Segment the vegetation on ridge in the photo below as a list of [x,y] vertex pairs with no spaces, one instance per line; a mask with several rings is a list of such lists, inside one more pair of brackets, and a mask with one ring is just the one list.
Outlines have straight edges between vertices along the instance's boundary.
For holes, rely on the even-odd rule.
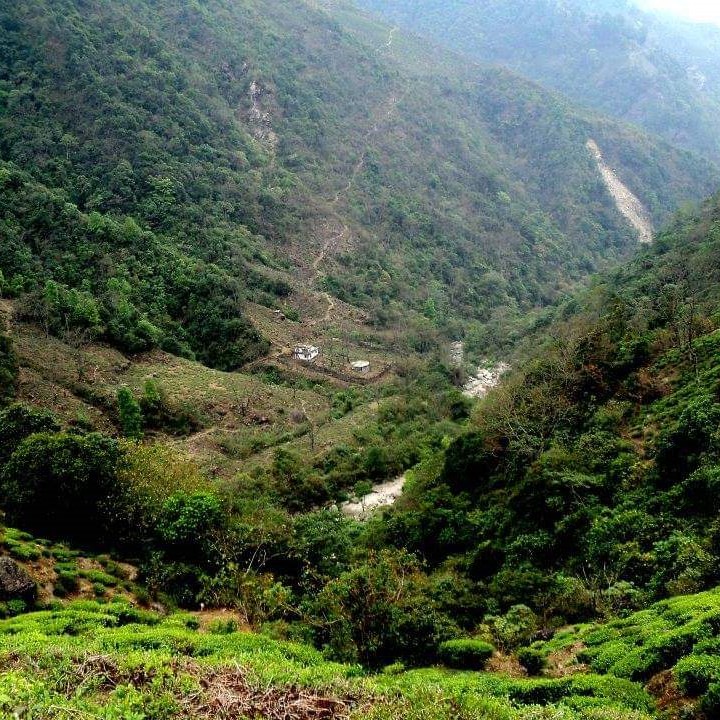
[[[459,332],[461,318],[501,328],[520,311],[550,302],[591,269],[628,254],[636,240],[610,200],[584,143],[593,134],[658,220],[684,201],[705,196],[718,180],[713,166],[630,130],[578,112],[538,88],[505,73],[463,68],[461,60],[437,66],[434,55],[418,51],[413,65],[394,59],[394,48],[357,24],[299,0],[153,4],[147,3],[9,2],[0,3],[0,203],[4,241],[0,258],[4,293],[22,297],[22,315],[79,344],[97,336],[133,353],[157,346],[222,369],[234,369],[268,350],[249,319],[248,301],[303,311],[303,292],[309,283],[369,312],[374,325],[415,329],[420,350],[427,327]],[[312,266],[324,246],[329,250],[322,266]]]
[[609,116],[636,124],[676,145],[719,161],[720,155],[718,112],[720,101],[717,46],[720,41],[720,30],[715,25],[694,23],[640,8],[631,0],[505,0],[499,3],[488,0],[357,0],[360,6],[374,11],[402,27],[481,62],[502,65]]

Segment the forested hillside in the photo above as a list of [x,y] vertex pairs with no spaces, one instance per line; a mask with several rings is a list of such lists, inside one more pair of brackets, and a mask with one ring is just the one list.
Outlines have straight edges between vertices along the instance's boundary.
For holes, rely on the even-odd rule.
[[[450,373],[440,365],[382,403],[377,434],[391,448],[418,449],[404,495],[394,508],[362,524],[344,516],[318,493],[324,483],[341,485],[356,452],[344,445],[314,459],[277,451],[268,472],[221,482],[202,476],[192,462],[158,443],[120,441],[27,407],[8,404],[0,414],[0,498],[7,520],[24,530],[4,530],[0,579],[6,589],[8,558],[26,591],[0,604],[0,657],[0,708],[8,717],[61,718],[68,712],[128,720],[227,716],[363,718],[536,718],[539,712],[579,719],[673,717],[714,718],[718,708],[718,602],[719,562],[717,481],[720,368],[718,364],[720,200],[682,214],[635,260],[541,318],[515,357],[518,369],[467,418],[468,404],[449,394]],[[16,393],[18,362],[10,342],[4,342],[0,359],[4,403]],[[57,539],[137,558],[139,572],[105,554],[93,557],[56,543]],[[153,409],[148,392],[134,415],[131,400],[119,403],[126,433]],[[363,470],[370,478],[388,458],[378,446],[363,458]],[[162,615],[164,608],[177,606],[214,609]]]
[[358,5],[380,13],[389,20],[479,61],[500,64],[559,91],[578,102],[612,116],[640,126],[672,142],[718,160],[720,156],[720,86],[717,79],[720,28],[701,26],[641,11],[631,1],[603,2],[544,0],[480,0],[452,0],[448,3],[437,0],[359,0]]
[[[708,194],[718,180],[717,172],[707,163],[619,125],[579,113],[563,101],[506,72],[465,67],[464,61],[434,54],[349,10],[319,9],[303,2],[250,1],[81,3],[32,1],[0,4],[0,135],[3,293],[22,298],[19,314],[73,340],[102,338],[129,352],[159,347],[228,370],[267,352],[267,343],[253,327],[249,299],[271,307],[308,310],[302,291],[309,287],[362,308],[377,327],[401,322],[448,327],[456,318],[487,323],[496,307],[505,315],[547,303],[590,270],[627,255],[635,245],[634,234],[612,203],[584,143],[592,136],[659,223],[681,202]],[[396,58],[394,42],[404,45]]]
[[[638,258],[540,320],[516,359],[518,369],[468,417],[470,403],[450,387],[454,372],[437,361],[388,383],[373,423],[355,428],[342,442],[319,448],[312,440],[301,454],[287,441],[277,447],[268,464],[228,478],[202,474],[195,463],[163,444],[136,444],[144,426],[170,429],[179,416],[151,379],[138,403],[126,389],[117,394],[124,441],[34,409],[12,404],[0,414],[0,499],[8,521],[29,532],[134,556],[153,595],[169,604],[237,607],[250,624],[272,623],[272,632],[316,643],[334,658],[375,667],[398,659],[422,665],[437,659],[440,642],[478,631],[511,648],[541,632],[549,633],[565,623],[635,610],[669,595],[698,592],[718,583],[717,427],[720,416],[718,342],[720,207],[715,199],[699,210],[683,213]],[[332,508],[351,484],[375,481],[413,465],[403,496],[393,508],[362,525]],[[13,397],[18,363],[8,342],[3,359],[4,396]],[[332,400],[338,418],[368,400],[349,391]],[[309,386],[296,383],[293,395]]]
[[701,590],[718,582],[717,427],[720,414],[718,340],[720,209],[717,199],[706,204],[700,213],[683,215],[629,266],[598,281],[591,291],[561,306],[540,324],[529,340],[530,360],[475,412],[472,432],[452,443],[443,459],[418,471],[403,501],[378,526],[383,541],[419,552],[434,568],[457,567],[475,582],[488,610],[519,604],[530,604],[549,623],[601,613],[618,613],[664,596]]

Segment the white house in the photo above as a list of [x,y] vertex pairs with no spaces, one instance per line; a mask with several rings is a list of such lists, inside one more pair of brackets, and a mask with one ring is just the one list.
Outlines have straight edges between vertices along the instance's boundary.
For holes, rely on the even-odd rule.
[[299,344],[294,348],[293,355],[294,359],[309,363],[314,361],[318,356],[320,352],[319,348],[315,346],[303,344]]

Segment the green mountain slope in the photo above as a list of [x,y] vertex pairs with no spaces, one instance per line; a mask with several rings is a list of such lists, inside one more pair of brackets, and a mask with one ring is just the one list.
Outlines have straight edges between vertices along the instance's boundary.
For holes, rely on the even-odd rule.
[[636,240],[606,191],[584,143],[592,136],[658,223],[679,203],[708,194],[718,182],[717,172],[706,163],[624,127],[576,111],[565,102],[505,72],[464,67],[463,61],[435,54],[344,7],[319,8],[299,0],[186,3],[43,1],[0,3],[0,141],[4,292],[24,297],[24,316],[44,324],[50,332],[103,338],[133,352],[159,346],[221,368],[234,368],[266,351],[267,345],[248,321],[247,300],[309,313],[308,287],[327,308],[324,317],[307,318],[311,326],[331,315],[336,298],[364,308],[374,324],[446,325],[455,318],[487,322],[498,306],[513,313],[550,302],[588,271],[629,253]]
[[530,603],[549,623],[644,606],[649,600],[710,587],[719,580],[720,556],[717,491],[719,452],[717,428],[720,417],[719,310],[720,204],[716,198],[696,213],[682,215],[626,268],[600,278],[591,291],[566,303],[542,321],[528,340],[528,357],[516,360],[520,369],[480,406],[474,419],[474,431],[452,444],[443,458],[419,470],[404,499],[383,522],[384,541],[420,552],[435,568],[451,564],[473,579],[490,608]]
[[510,2],[457,0],[448,3],[435,0],[360,0],[359,6],[380,12],[389,20],[480,61],[500,64],[562,92],[576,101],[614,117],[639,125],[677,144],[718,160],[720,156],[720,87],[717,82],[717,69],[720,58],[720,29],[685,23],[638,10],[631,2],[597,2],[546,0],[514,0]]

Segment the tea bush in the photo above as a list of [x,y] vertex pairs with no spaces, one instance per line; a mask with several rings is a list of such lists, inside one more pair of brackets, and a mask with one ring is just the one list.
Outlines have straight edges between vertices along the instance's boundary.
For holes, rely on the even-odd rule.
[[446,641],[440,644],[438,651],[439,659],[447,666],[455,669],[474,670],[482,670],[495,651],[493,646],[484,641],[472,639],[458,639]]

